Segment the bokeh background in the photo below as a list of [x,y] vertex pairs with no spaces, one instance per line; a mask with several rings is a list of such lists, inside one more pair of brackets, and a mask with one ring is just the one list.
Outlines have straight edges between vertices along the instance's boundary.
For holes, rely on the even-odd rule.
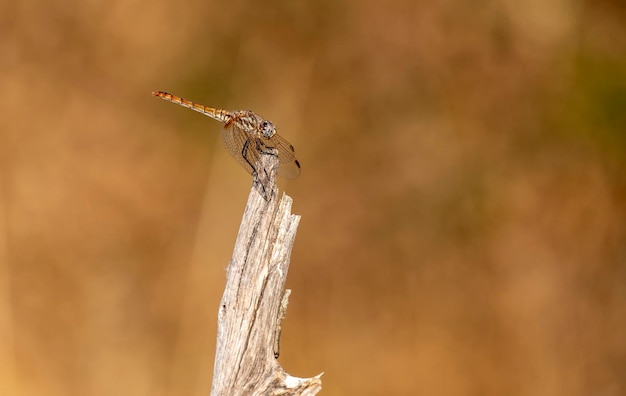
[[221,147],[218,122],[150,96],[152,90],[165,90],[204,104],[233,109],[252,109],[276,123],[281,134],[294,144],[303,169],[300,179],[280,183],[294,199],[293,212],[302,216],[287,283],[293,292],[283,329],[281,364],[291,374],[303,377],[325,372],[322,395],[626,395],[626,5],[618,0],[507,0],[425,1],[421,0],[165,1],[2,1],[0,14],[0,394],[10,396],[125,395],[208,395],[211,386],[217,309],[251,178]]

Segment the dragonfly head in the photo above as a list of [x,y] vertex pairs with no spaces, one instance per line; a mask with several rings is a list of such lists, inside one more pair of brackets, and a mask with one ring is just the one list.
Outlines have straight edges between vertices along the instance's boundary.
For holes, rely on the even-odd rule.
[[271,121],[266,120],[262,120],[260,124],[260,130],[264,138],[271,138],[276,132],[274,125]]

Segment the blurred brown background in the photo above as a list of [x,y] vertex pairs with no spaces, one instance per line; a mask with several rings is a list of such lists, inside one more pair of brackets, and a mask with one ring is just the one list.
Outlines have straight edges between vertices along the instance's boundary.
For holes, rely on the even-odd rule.
[[626,6],[617,0],[447,1],[298,0],[290,1],[3,1],[0,15],[0,394],[12,396],[101,395],[208,395],[212,376],[217,309],[228,263],[252,178],[221,148],[218,122],[150,96],[152,90],[165,90],[206,105],[254,110],[276,123],[281,134],[293,143],[303,167],[301,179],[280,183],[294,199],[293,212],[302,215],[287,284],[294,291],[283,330],[281,364],[293,376],[310,376],[325,371],[323,395],[626,395]]

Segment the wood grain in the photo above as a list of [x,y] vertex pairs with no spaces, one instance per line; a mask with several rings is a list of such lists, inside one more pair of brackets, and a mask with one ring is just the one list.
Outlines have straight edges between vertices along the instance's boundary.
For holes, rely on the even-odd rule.
[[275,155],[262,155],[259,164],[262,176],[255,178],[244,213],[231,261],[228,265],[226,287],[219,307],[216,355],[211,395],[315,395],[321,388],[321,374],[311,378],[297,378],[286,373],[276,360],[279,350],[280,325],[285,314],[289,293],[284,288],[300,216],[291,214],[292,199],[284,193],[279,200],[276,179],[279,161]]

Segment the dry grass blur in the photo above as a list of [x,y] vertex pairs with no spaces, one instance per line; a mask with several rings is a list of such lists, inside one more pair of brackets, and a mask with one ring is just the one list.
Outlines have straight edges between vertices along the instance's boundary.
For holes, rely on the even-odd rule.
[[165,90],[202,103],[231,109],[250,108],[276,123],[281,133],[295,145],[303,169],[301,179],[280,183],[294,199],[294,212],[303,215],[287,281],[293,292],[283,331],[281,364],[293,375],[310,376],[325,370],[323,395],[624,395],[626,384],[626,7],[616,0],[485,1],[339,0],[266,2],[76,1],[22,2],[2,0],[0,12],[0,394],[12,396],[121,395],[208,395],[211,381],[217,309],[227,265],[251,180],[221,147],[217,122],[151,97],[152,90]]

